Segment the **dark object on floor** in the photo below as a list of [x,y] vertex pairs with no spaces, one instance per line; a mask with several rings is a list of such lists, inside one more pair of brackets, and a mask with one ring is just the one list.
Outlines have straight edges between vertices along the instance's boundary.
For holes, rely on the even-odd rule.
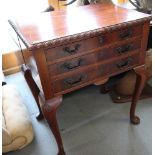
[[[134,71],[130,71],[122,78],[111,88],[110,95],[113,101],[113,102],[118,103],[122,103],[131,101],[131,98],[135,88],[136,79],[136,75]],[[146,54],[146,58],[145,62],[146,68],[146,81],[150,80],[150,79],[152,75],[152,50],[148,50]],[[147,82],[142,93],[140,99],[151,97],[152,97],[152,88]]]
[[7,84],[6,83],[6,82],[2,82],[2,86]]
[[50,5],[42,12],[50,12],[55,10],[53,6],[51,5]]
[[5,78],[3,72],[2,73],[2,86],[7,84],[5,80]]
[[105,94],[106,93],[107,93],[113,89],[113,88],[119,81],[121,79],[126,75],[126,71],[125,73],[122,73],[118,75],[112,77],[107,81],[109,82],[107,82],[103,85],[102,86],[100,92]]
[[[112,90],[111,92],[110,90],[110,95],[114,103],[124,103],[129,102],[129,104],[132,98],[132,95],[125,95],[119,94],[116,90]],[[140,99],[143,99],[152,97],[152,87],[150,85],[146,84],[145,88],[144,88],[140,97]]]

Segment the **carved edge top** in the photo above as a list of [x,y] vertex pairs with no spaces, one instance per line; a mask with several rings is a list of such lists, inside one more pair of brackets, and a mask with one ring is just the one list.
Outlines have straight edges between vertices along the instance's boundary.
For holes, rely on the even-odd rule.
[[150,17],[146,17],[132,21],[122,23],[110,26],[97,29],[84,32],[73,35],[71,35],[54,39],[42,42],[41,42],[30,44],[26,41],[22,35],[17,29],[15,24],[11,21],[10,20],[8,21],[15,31],[19,36],[20,38],[29,50],[32,50],[40,48],[45,48],[58,46],[64,44],[69,43],[80,40],[96,36],[106,32],[108,32],[122,28],[124,28],[130,26],[136,25],[140,23],[145,23],[147,21],[151,21],[152,17],[153,16],[148,16]]

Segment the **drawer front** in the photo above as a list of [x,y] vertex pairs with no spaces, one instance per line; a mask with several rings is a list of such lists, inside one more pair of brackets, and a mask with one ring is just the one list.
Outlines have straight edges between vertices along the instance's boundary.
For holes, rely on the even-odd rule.
[[141,25],[137,25],[137,26],[125,28],[120,30],[114,31],[107,33],[102,34],[98,36],[87,39],[85,39],[81,41],[76,42],[61,46],[49,49],[45,49],[45,53],[47,61],[48,62],[53,62],[57,59],[58,59],[69,56],[79,54],[85,53],[89,51],[100,47],[103,46],[103,47],[109,45],[107,44],[112,44],[119,41],[123,41],[126,39],[127,39],[141,35],[142,30],[142,26]]
[[136,26],[129,27],[122,29],[112,32],[110,33],[112,33],[111,36],[111,41],[120,41],[134,37],[141,35],[142,35],[142,25],[134,25]]
[[70,60],[61,62],[53,65],[49,65],[48,69],[49,69],[50,76],[56,76],[56,75],[64,73],[75,70],[76,69],[78,69],[84,66],[86,66],[92,64],[96,62],[96,59],[95,54],[91,54],[89,55],[85,55],[77,58],[71,59]]
[[56,47],[51,49],[47,49],[45,53],[46,53],[46,56],[47,62],[54,61],[54,60],[69,56],[77,54],[85,53],[98,47],[102,46],[106,44],[108,44],[108,40],[106,39],[105,38],[105,37],[109,38],[106,36],[108,35],[104,36],[104,40],[102,39],[103,37],[101,36],[91,38],[77,42],[66,45],[60,46],[61,47]]
[[123,44],[116,45],[109,48],[106,48],[100,51],[97,55],[97,61],[101,61],[110,59],[115,58],[122,56],[124,56],[130,53],[133,53],[138,51],[136,50],[140,50],[141,46],[141,40],[133,40],[135,41],[131,41],[127,43]]
[[84,71],[72,74],[72,75],[64,77],[64,78],[53,81],[54,93],[59,93],[70,89],[72,92],[72,89],[76,89],[80,87],[84,87],[81,85],[85,84],[84,85],[90,84],[90,82],[96,79],[101,78],[105,76],[105,77],[110,75],[110,76],[126,71],[131,68],[137,66],[139,63],[139,53],[137,54],[132,55],[134,56],[125,57],[127,58],[120,59],[111,63],[104,64],[98,65],[97,65],[94,67],[87,69]]
[[[137,53],[131,56],[128,56],[128,57],[120,59],[106,65],[107,67],[108,73],[107,71],[106,75],[115,75],[122,72],[126,71],[134,67],[139,65],[140,55],[140,53]],[[105,63],[104,65],[100,65],[99,68],[99,69],[101,72],[102,75],[102,71],[105,67]]]
[[108,48],[104,48],[104,49],[98,52],[96,52],[72,59],[51,65],[50,64],[48,68],[49,70],[50,76],[56,76],[56,75],[64,73],[75,70],[75,69],[79,69],[84,66],[86,66],[103,61],[109,59],[114,58],[133,52],[135,52],[135,50],[139,49],[141,45],[141,41],[140,40],[136,40],[136,41],[129,42],[125,44],[121,44],[113,47]]
[[77,73],[73,75],[65,77],[65,78],[58,80],[57,80],[53,82],[54,92],[57,93],[70,89],[74,88],[91,81],[92,80],[96,79],[98,75],[98,68],[95,67],[95,68],[88,69],[82,72]]

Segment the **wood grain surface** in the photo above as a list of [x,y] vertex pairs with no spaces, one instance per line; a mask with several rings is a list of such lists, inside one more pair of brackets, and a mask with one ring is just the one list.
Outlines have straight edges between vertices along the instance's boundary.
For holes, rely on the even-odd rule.
[[12,24],[15,25],[16,29],[19,33],[21,38],[26,42],[27,46],[31,46],[40,43],[69,36],[80,34],[84,32],[86,33],[86,32],[112,26],[116,26],[116,25],[142,19],[151,17],[149,15],[138,12],[134,10],[129,10],[110,4],[94,4],[96,5],[83,6],[76,8],[63,11],[56,11],[48,13],[44,13],[33,16],[33,14],[31,17],[27,16],[13,20],[11,20]]

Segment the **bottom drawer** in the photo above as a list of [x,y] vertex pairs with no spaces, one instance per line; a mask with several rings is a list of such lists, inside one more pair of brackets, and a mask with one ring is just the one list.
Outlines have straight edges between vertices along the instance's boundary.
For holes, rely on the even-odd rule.
[[91,68],[81,72],[76,73],[72,75],[59,80],[54,81],[53,85],[54,87],[54,92],[56,93],[69,89],[71,89],[78,86],[91,81],[92,80],[96,79],[98,75],[98,69],[97,67],[93,67],[93,69]]
[[122,59],[119,59],[110,63],[97,65],[95,66],[80,72],[80,71],[69,76],[65,77],[61,79],[55,80],[53,83],[54,91],[55,95],[57,93],[63,92],[67,90],[67,92],[71,91],[90,84],[94,82],[95,79],[100,79],[103,77],[109,77],[113,75],[115,75],[133,68],[133,67],[138,66],[139,62],[139,54],[135,54]]

